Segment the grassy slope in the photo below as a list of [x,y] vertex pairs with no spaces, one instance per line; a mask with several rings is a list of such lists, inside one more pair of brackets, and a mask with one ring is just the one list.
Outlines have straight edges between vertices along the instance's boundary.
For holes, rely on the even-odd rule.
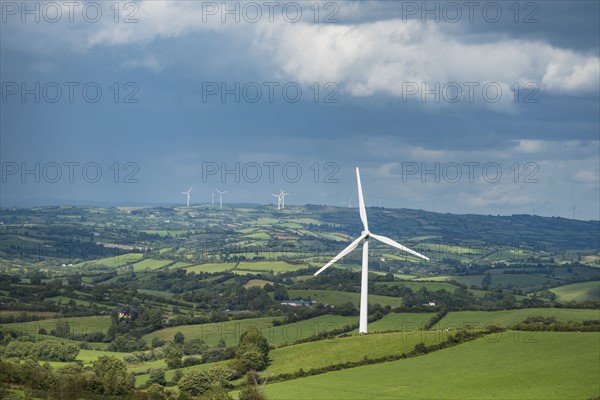
[[419,329],[430,319],[436,314],[434,313],[390,313],[379,320],[371,323],[368,326],[369,332],[402,331],[414,331]]
[[184,269],[189,272],[197,272],[195,273],[206,272],[213,273],[218,272],[222,272],[233,269],[236,264],[234,263],[209,263],[205,264],[201,264],[187,267]]
[[228,347],[237,343],[241,334],[247,326],[257,326],[272,345],[279,345],[287,342],[290,343],[300,339],[309,337],[319,332],[333,330],[358,321],[358,317],[350,317],[326,315],[290,324],[273,327],[271,323],[274,318],[269,317],[195,325],[182,326],[167,328],[145,335],[144,338],[149,344],[154,336],[173,341],[174,334],[179,331],[183,333],[186,339],[201,338],[210,346],[215,346],[223,339]]
[[465,325],[470,325],[476,328],[482,328],[489,324],[494,323],[505,326],[520,322],[530,316],[555,316],[558,320],[567,321],[571,320],[578,321],[600,319],[600,310],[572,309],[544,308],[533,308],[529,309],[507,310],[486,312],[484,311],[467,311],[449,312],[439,323],[440,328],[453,327],[459,327]]
[[311,399],[320,398],[349,400],[354,399],[441,399],[558,399],[587,398],[600,394],[600,362],[600,337],[599,333],[537,332],[527,339],[507,331],[501,337],[492,336],[415,358],[361,367],[279,383],[267,384],[266,394],[269,399]]
[[[537,275],[521,274],[491,274],[491,280],[490,288],[496,287],[498,285],[505,287],[509,286],[521,288],[525,290],[530,288],[539,287],[543,285],[559,285],[562,281],[555,279]],[[455,280],[468,286],[474,285],[481,286],[484,275],[455,275],[451,276],[440,276],[436,277],[422,278],[433,281]]]
[[90,316],[88,317],[80,317],[54,318],[30,322],[5,324],[1,325],[2,329],[21,331],[32,335],[36,335],[41,327],[49,332],[56,327],[56,322],[59,320],[68,322],[72,333],[77,334],[88,333],[100,331],[106,333],[111,323],[111,316]]
[[596,300],[596,301],[600,300],[600,281],[593,281],[591,282],[584,282],[566,285],[557,287],[549,290],[557,295],[557,300],[563,302],[575,301]]
[[306,268],[306,266],[300,265],[294,265],[281,261],[260,261],[256,262],[241,262],[238,267],[238,269],[249,271],[271,271],[271,270],[275,273],[279,273],[299,270],[300,269]]
[[140,271],[153,270],[158,269],[168,264],[172,263],[172,261],[171,260],[149,259],[145,259],[133,265],[134,270],[136,271]]
[[413,332],[406,333],[402,332],[378,334],[363,336],[355,336],[331,339],[285,347],[271,351],[269,355],[271,362],[266,372],[275,374],[292,373],[301,369],[308,371],[313,368],[324,367],[328,365],[342,363],[350,361],[359,361],[366,357],[375,358],[405,353],[413,350],[417,343],[424,342],[429,346],[445,339],[443,335],[433,333]]
[[125,265],[131,264],[142,258],[144,254],[138,253],[126,253],[128,254],[123,254],[96,260],[84,262],[79,264],[76,264],[75,267],[83,267],[93,265],[100,265],[108,267],[119,267]]

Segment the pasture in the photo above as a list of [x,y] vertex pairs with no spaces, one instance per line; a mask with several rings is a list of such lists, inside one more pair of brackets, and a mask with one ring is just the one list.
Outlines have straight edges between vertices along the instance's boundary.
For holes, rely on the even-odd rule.
[[507,326],[521,322],[526,318],[532,316],[554,317],[558,320],[563,321],[574,321],[595,320],[600,319],[600,310],[576,309],[554,308],[533,308],[529,309],[523,309],[492,311],[463,311],[449,312],[438,324],[441,329],[452,327],[461,327],[467,325],[477,329],[481,329],[490,324],[497,324],[503,326]]
[[550,291],[557,295],[557,300],[561,302],[580,301],[590,300],[595,301],[600,301],[600,281],[592,281],[590,282],[582,282],[573,284],[565,285],[550,289]]
[[96,332],[100,331],[106,333],[111,324],[111,317],[107,315],[101,316],[76,317],[58,318],[53,318],[36,321],[17,323],[13,323],[0,325],[3,330],[13,330],[33,335],[37,335],[40,329],[45,329],[48,333],[57,328],[56,327],[57,321],[64,321],[69,323],[70,329],[72,334],[80,334]]
[[354,336],[330,339],[306,343],[276,349],[268,353],[271,361],[265,372],[273,374],[293,373],[301,369],[305,371],[330,365],[361,361],[365,358],[379,358],[392,355],[399,355],[412,351],[417,343],[423,342],[427,345],[433,345],[446,339],[445,335],[432,333],[416,332],[398,332],[382,334],[371,334],[364,336]]
[[187,272],[201,273],[205,272],[210,273],[223,272],[231,270],[236,267],[236,263],[207,263],[205,264],[199,264],[184,268]]
[[536,332],[526,336],[505,332],[501,335],[493,335],[414,358],[360,367],[277,383],[267,384],[265,392],[267,398],[296,400],[321,398],[346,400],[371,398],[382,399],[518,399],[591,398],[600,394],[600,362],[600,333],[556,332]]
[[127,253],[90,261],[83,262],[78,264],[75,264],[74,267],[81,267],[102,266],[112,268],[116,268],[120,267],[134,263],[142,258],[144,254],[138,253]]
[[198,338],[205,340],[208,346],[212,347],[217,345],[222,339],[228,347],[237,344],[241,334],[249,325],[259,328],[270,344],[277,346],[285,343],[289,343],[312,336],[321,332],[342,328],[344,325],[357,323],[357,317],[350,317],[330,315],[326,315],[293,323],[273,327],[272,322],[275,318],[270,317],[247,319],[205,324],[170,327],[147,334],[143,338],[148,344],[156,336],[171,342],[176,332],[182,332],[187,340]]
[[[369,323],[368,327],[369,333],[393,331],[413,331],[422,329],[423,325],[433,317],[436,313],[393,313],[393,312],[386,315],[379,320]],[[357,333],[358,329],[354,332]]]
[[307,268],[303,265],[295,265],[282,261],[259,261],[257,262],[240,262],[237,269],[246,271],[267,272],[273,271],[274,275],[275,274],[292,271]]
[[152,271],[161,268],[173,262],[171,260],[157,259],[145,259],[132,265],[135,272],[136,271]]

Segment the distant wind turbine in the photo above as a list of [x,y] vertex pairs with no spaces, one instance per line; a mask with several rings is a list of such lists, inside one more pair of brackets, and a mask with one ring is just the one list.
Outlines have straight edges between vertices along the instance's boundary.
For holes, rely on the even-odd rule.
[[571,219],[575,220],[576,214],[576,201],[573,206],[574,207],[569,208],[569,212],[570,211],[572,210],[573,214],[573,218]]
[[330,266],[357,248],[360,243],[363,242],[362,265],[360,306],[359,334],[367,334],[368,312],[368,247],[369,239],[371,238],[412,254],[425,260],[429,260],[429,258],[386,237],[374,234],[369,231],[366,210],[362,190],[359,168],[357,166],[356,171],[358,192],[359,208],[360,217],[363,224],[364,229],[361,235],[343,250],[329,262],[316,272],[314,275],[318,275]]
[[276,197],[278,202],[277,205],[277,210],[280,210],[281,208],[281,195],[276,194],[272,194],[272,196]]
[[192,187],[191,186],[187,192],[182,192],[182,194],[186,195],[186,204],[188,208],[190,204],[190,193],[192,189]]
[[347,205],[347,208],[351,208],[352,206],[352,201],[353,197],[350,197],[348,201],[347,202],[343,202],[340,204],[344,204]]
[[214,189],[219,193],[220,201],[220,208],[222,208],[222,206],[223,194],[228,193],[228,191],[224,191],[222,192],[217,189]]
[[214,206],[214,189],[211,193],[211,206]]
[[279,195],[281,203],[281,209],[284,209],[285,207],[285,196],[290,194],[291,193],[287,193],[280,189],[280,193]]

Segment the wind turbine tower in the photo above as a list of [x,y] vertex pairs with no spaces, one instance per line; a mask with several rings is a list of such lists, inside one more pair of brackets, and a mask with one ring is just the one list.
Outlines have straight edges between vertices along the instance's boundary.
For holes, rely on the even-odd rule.
[[182,194],[186,195],[186,204],[188,208],[190,205],[190,193],[192,189],[192,187],[191,186],[187,192],[182,192]]
[[281,203],[281,209],[284,209],[285,207],[285,196],[290,194],[291,193],[287,193],[280,189],[280,193],[279,195]]
[[272,196],[276,197],[278,202],[277,203],[277,210],[280,210],[281,208],[281,195],[276,194],[272,194]]
[[217,189],[214,189],[219,193],[220,203],[220,208],[222,208],[222,206],[223,194],[228,193],[228,191],[224,191],[222,192]]
[[359,334],[367,334],[368,312],[368,255],[369,239],[374,239],[428,261],[429,258],[384,236],[374,234],[369,231],[366,210],[362,190],[359,168],[357,166],[356,170],[360,218],[363,224],[364,229],[360,236],[349,245],[313,275],[318,275],[330,266],[354,250],[362,243],[363,245],[362,260],[361,283],[360,310],[359,329]]
[[575,220],[576,214],[576,201],[573,206],[574,207],[569,208],[569,211],[571,211],[572,209],[573,215],[572,219]]

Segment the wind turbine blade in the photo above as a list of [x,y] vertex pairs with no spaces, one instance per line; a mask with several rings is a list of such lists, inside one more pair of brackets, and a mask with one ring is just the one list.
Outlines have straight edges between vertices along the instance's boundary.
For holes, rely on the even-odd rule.
[[223,194],[228,193],[228,191],[224,191],[224,192],[221,193]]
[[378,235],[371,233],[370,236],[371,237],[379,241],[399,249],[407,252],[425,260],[429,261],[430,259],[427,257],[409,248],[398,243],[393,240],[383,236]]
[[364,231],[368,232],[368,225],[367,216],[365,208],[365,204],[364,202],[362,188],[360,176],[359,169],[360,168],[356,167],[356,171],[358,191],[359,208],[360,216],[362,222],[364,227]]
[[360,243],[363,239],[367,237],[367,233],[363,234],[354,241],[343,250],[329,262],[315,273],[315,276],[319,274],[336,262],[354,250]]

